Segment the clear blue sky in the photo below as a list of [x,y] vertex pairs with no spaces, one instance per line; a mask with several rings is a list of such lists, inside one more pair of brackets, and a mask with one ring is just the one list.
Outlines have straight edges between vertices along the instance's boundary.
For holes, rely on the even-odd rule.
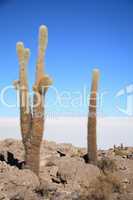
[[[61,92],[62,90],[77,91],[82,91],[83,85],[86,85],[89,89],[91,81],[91,72],[93,68],[97,67],[101,70],[100,90],[101,92],[108,91],[108,94],[104,100],[104,105],[102,109],[103,114],[109,116],[122,115],[124,114],[118,112],[115,108],[114,94],[126,85],[133,83],[133,0],[36,0],[0,0],[0,90],[2,90],[3,86],[11,85],[13,80],[18,79],[18,62],[16,54],[16,41],[23,41],[26,47],[31,48],[31,55],[29,67],[29,74],[30,84],[32,84],[34,80],[34,76],[37,51],[38,29],[41,24],[44,24],[48,26],[49,34],[49,40],[46,58],[46,71],[54,78],[54,86]],[[72,111],[76,113],[87,113],[87,106],[72,108],[70,105],[67,109],[57,105],[56,107],[52,106],[51,110],[59,112]],[[18,109],[11,109],[7,108],[0,103],[0,116],[16,116],[18,113]],[[12,91],[7,94],[8,101],[14,102],[15,92]],[[48,103],[54,99],[52,91],[49,91],[47,98]]]

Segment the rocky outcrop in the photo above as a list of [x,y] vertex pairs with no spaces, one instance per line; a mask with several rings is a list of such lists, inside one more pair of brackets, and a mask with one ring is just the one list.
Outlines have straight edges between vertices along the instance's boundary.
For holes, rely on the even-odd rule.
[[107,150],[106,151],[102,150],[98,151],[98,167],[85,162],[86,149],[75,147],[70,144],[57,144],[54,142],[43,141],[41,149],[41,154],[40,179],[31,171],[27,169],[18,169],[17,166],[12,166],[7,160],[8,152],[11,152],[13,156],[16,160],[23,161],[24,157],[24,149],[21,141],[10,139],[6,139],[8,140],[0,141],[0,154],[4,156],[4,160],[0,162],[0,200],[119,200],[132,200],[133,198],[132,187],[133,189],[133,160],[126,157],[133,152],[133,148],[128,148],[122,150],[116,154],[113,149]]
[[37,177],[34,173],[29,170],[20,170],[15,167],[12,167],[4,162],[0,162],[0,195],[1,199],[23,199],[27,200],[38,199],[39,196],[36,193],[35,195],[35,191],[40,185],[39,181]]

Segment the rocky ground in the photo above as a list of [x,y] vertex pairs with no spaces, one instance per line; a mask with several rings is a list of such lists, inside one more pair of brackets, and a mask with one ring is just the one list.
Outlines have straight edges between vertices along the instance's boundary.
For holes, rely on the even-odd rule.
[[[79,148],[75,147],[70,144],[57,144],[54,142],[43,141],[41,152],[40,175],[39,179],[34,173],[29,170],[25,169],[19,169],[21,164],[22,164],[24,152],[22,143],[20,141],[8,139],[0,142],[0,200],[133,200],[133,148],[121,147],[117,147],[110,149],[106,151],[98,151],[98,165],[94,166],[85,162],[86,149]],[[17,166],[11,166],[11,163],[7,162],[8,158],[8,154],[13,155],[16,160]]]

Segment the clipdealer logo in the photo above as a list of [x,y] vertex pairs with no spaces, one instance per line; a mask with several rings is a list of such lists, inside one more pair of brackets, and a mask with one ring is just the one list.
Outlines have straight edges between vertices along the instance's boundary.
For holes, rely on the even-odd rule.
[[[88,106],[90,99],[90,92],[86,86],[84,85],[82,89],[82,90],[77,91],[76,89],[75,91],[69,90],[61,90],[61,92],[58,88],[51,86],[48,88],[52,91],[52,95],[49,99],[48,103],[45,102],[45,108],[49,109],[50,108],[54,109],[52,108],[58,107],[65,110],[67,112],[67,108],[74,109],[78,109],[82,110]],[[112,101],[115,101],[115,109],[121,113],[128,116],[133,116],[133,84],[129,84],[118,91],[113,95],[113,97]],[[14,86],[10,85],[2,88],[0,92],[0,102],[2,106],[9,108],[16,108],[20,107],[19,93],[19,89],[16,93],[12,94],[14,95],[14,103],[11,103],[10,98],[8,98],[14,89]],[[107,100],[106,98],[109,97],[110,93],[109,91],[103,91],[105,92],[97,93],[97,109],[100,114],[100,115],[104,115],[103,110],[105,104]],[[33,92],[28,92],[27,97],[31,99],[31,105],[32,103]],[[41,100],[36,93],[37,98],[38,96],[38,101],[36,105],[34,106],[37,106]],[[124,100],[124,103],[121,103],[120,100]]]
[[122,113],[129,116],[133,116],[133,84],[129,84],[131,85],[128,85],[121,89],[116,93],[116,97],[118,101],[120,99],[125,101],[124,105],[123,106],[120,102],[119,105],[117,102],[116,108]]

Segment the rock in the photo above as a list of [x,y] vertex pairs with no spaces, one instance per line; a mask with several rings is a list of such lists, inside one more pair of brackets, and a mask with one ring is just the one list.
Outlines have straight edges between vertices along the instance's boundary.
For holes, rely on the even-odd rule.
[[[39,181],[37,177],[34,173],[29,170],[20,170],[15,167],[12,167],[3,162],[0,162],[0,180],[3,180],[1,181],[0,182],[0,193],[2,193],[9,199],[15,199],[19,198],[19,199],[23,198],[27,199],[28,198],[28,200],[30,195],[31,196],[32,192],[34,195],[34,191],[38,186],[39,188]],[[26,196],[25,198],[25,194],[28,196],[27,198]]]
[[118,169],[122,170],[126,170],[128,168],[126,166],[122,166]]
[[121,157],[124,159],[126,159],[128,157],[125,155]]
[[0,200],[8,200],[10,199],[6,196],[8,195],[5,195],[2,191],[0,194]]
[[71,158],[63,157],[63,158],[57,161],[56,165],[58,166],[58,170],[57,174],[58,180],[59,178],[62,184],[66,184],[65,187],[66,189],[68,186],[69,190],[71,188],[70,192],[80,188],[80,185],[89,186],[93,180],[95,180],[100,174],[100,170],[96,166],[88,164],[86,164],[82,161],[80,159],[78,160],[74,159],[76,158]]
[[[79,148],[75,147],[70,144],[57,144],[53,142],[44,141],[42,144],[41,151],[40,178],[38,179],[34,173],[29,170],[20,170],[17,168],[6,163],[7,161],[7,152],[11,152],[14,156],[15,160],[23,160],[24,154],[24,150],[23,145],[21,141],[10,139],[0,141],[0,200],[77,200],[86,199],[90,200],[94,199],[101,200],[99,199],[114,200],[132,200],[133,198],[132,192],[133,184],[133,161],[132,156],[133,148],[131,147],[124,148],[124,153],[129,156],[125,158],[114,153],[113,149],[106,150],[102,150],[98,151],[98,158],[99,160],[103,159],[107,157],[110,160],[114,160],[118,170],[110,171],[111,170],[105,171],[109,174],[103,174],[102,170],[95,166],[90,164],[86,164],[84,158],[83,158],[86,153],[86,148]],[[123,190],[119,190],[119,184],[122,185]],[[84,198],[85,191],[89,195]],[[106,198],[104,198],[104,193],[106,193]],[[102,179],[99,178],[103,175]]]
[[58,153],[60,157],[62,157],[66,156],[66,152],[65,154],[62,150],[57,150],[57,154]]
[[58,171],[58,167],[56,166],[52,166],[50,170],[50,176],[55,177],[56,177]]
[[24,148],[22,142],[18,140],[10,139],[5,139],[7,140],[0,141],[0,153],[4,154],[6,159],[7,154],[7,150],[9,152],[11,152],[15,155],[13,156],[19,160],[23,160],[24,158]]
[[129,184],[130,183],[128,179],[127,178],[123,180],[122,183]]
[[52,200],[73,200],[71,196],[71,192],[70,194],[66,192],[58,192],[56,193],[55,193],[51,199]]
[[133,160],[133,153],[129,153],[127,156],[128,159]]

